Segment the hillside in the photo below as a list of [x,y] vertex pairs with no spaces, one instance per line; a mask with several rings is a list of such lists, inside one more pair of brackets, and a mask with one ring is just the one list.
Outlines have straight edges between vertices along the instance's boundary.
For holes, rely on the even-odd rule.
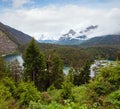
[[5,54],[7,54],[12,52],[16,50],[19,46],[24,45],[29,42],[32,38],[33,37],[31,37],[28,35],[27,35],[24,33],[8,26],[1,23],[0,24],[0,53]]
[[120,35],[105,35],[107,36],[95,37],[90,39],[80,44],[80,45],[87,46],[92,46],[105,45],[111,46],[114,45],[120,45]]

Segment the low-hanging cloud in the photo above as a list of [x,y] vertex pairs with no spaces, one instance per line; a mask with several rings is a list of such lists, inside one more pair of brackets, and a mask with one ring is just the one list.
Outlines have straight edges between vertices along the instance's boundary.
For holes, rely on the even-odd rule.
[[99,27],[94,35],[98,35],[111,34],[120,32],[120,8],[104,9],[97,9],[85,7],[83,7],[75,5],[64,5],[66,6],[59,7],[55,6],[51,6],[39,8],[25,9],[20,9],[14,10],[12,9],[6,10],[5,9],[3,13],[0,13],[0,21],[4,23],[17,29],[21,30],[26,33],[37,38],[41,37],[42,34],[44,34],[44,39],[58,39],[61,35],[65,33],[70,29],[79,30],[86,27],[90,25],[99,25]]

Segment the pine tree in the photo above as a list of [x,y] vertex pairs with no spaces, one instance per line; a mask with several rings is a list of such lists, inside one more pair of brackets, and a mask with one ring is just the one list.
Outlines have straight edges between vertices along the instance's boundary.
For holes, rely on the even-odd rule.
[[54,88],[59,88],[57,89],[61,88],[62,83],[64,78],[63,69],[63,65],[62,61],[59,56],[58,54],[54,54],[53,57],[52,62],[51,75],[50,82],[52,86],[52,84],[56,87]]
[[44,90],[44,83],[43,83],[45,79],[46,74],[45,73],[45,63],[43,54],[41,53],[39,48],[35,40],[33,38],[30,43],[29,42],[28,46],[25,51],[23,57],[24,61],[24,65],[25,75],[26,80],[29,80],[34,81],[35,85],[39,88],[37,89]]
[[77,86],[88,83],[90,79],[90,64],[88,60],[86,61],[85,62],[82,67],[81,69],[75,69],[75,71],[73,75],[74,75],[73,84],[75,85],[79,85]]
[[79,76],[80,82],[80,84],[84,84],[89,82],[90,78],[90,64],[88,60],[87,60],[84,64]]
[[69,72],[67,76],[67,81],[71,82],[73,85],[74,79],[74,69],[72,67],[69,71]]

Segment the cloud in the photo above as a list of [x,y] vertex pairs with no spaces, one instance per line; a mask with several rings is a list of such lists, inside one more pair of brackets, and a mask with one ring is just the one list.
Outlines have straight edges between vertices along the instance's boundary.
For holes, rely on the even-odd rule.
[[23,6],[25,4],[29,3],[31,1],[29,0],[12,0],[12,5],[14,8],[18,8]]
[[0,14],[0,21],[4,23],[17,29],[21,30],[26,33],[37,38],[40,38],[43,33],[44,35],[44,39],[57,39],[63,34],[67,32],[71,28],[77,31],[80,31],[81,29],[86,27],[90,25],[99,25],[99,27],[94,35],[110,34],[115,33],[120,31],[120,20],[119,22],[120,16],[120,8],[104,9],[97,9],[85,7],[83,7],[75,5],[67,5],[60,7],[59,7],[52,5],[53,6],[49,6],[41,8],[23,9],[11,10],[13,9],[8,10],[4,10],[4,12]]

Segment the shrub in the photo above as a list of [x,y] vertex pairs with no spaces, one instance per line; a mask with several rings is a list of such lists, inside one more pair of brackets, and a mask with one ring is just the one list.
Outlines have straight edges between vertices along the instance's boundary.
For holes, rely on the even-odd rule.
[[41,99],[40,93],[34,85],[34,84],[30,82],[31,83],[24,82],[23,81],[19,82],[19,83],[16,90],[16,96],[19,101],[20,105],[29,105],[29,102],[32,101],[37,101]]
[[43,103],[50,103],[52,101],[52,97],[50,96],[48,92],[42,92],[41,95],[41,99]]

